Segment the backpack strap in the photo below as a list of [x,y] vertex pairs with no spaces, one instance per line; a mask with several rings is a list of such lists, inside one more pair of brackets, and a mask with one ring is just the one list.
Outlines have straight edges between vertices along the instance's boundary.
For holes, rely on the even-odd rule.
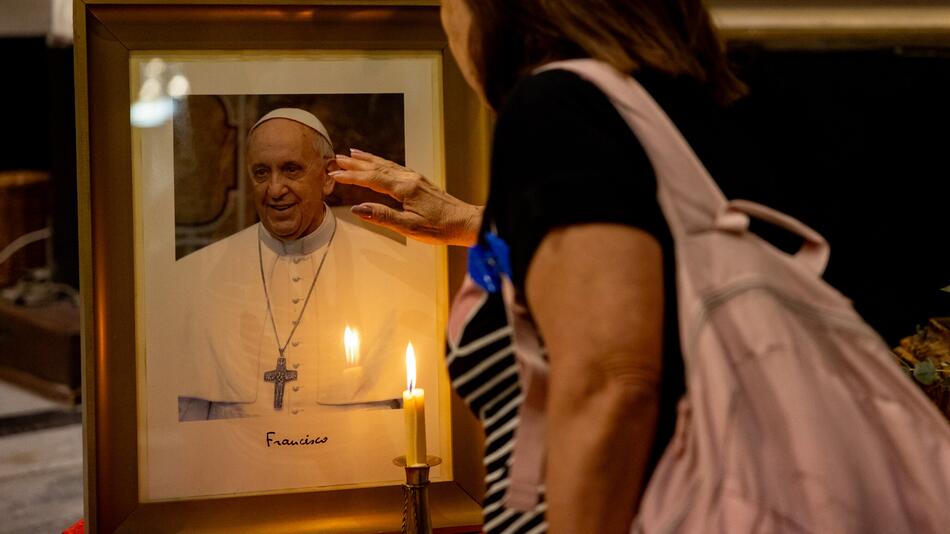
[[545,445],[545,413],[546,407],[548,367],[542,342],[525,306],[517,301],[514,286],[509,277],[504,277],[502,287],[508,320],[513,329],[513,340],[523,398],[518,414],[519,422],[514,437],[514,443],[509,472],[509,487],[505,496],[505,506],[520,511],[532,511],[539,502],[539,487],[544,477]]
[[457,347],[462,325],[468,321],[468,317],[483,303],[488,293],[501,291],[505,306],[507,322],[511,328],[511,342],[518,368],[519,381],[523,401],[518,409],[519,422],[515,434],[508,479],[509,487],[504,498],[505,505],[519,511],[532,511],[539,502],[539,486],[543,479],[544,457],[544,414],[546,406],[548,369],[543,344],[526,307],[518,301],[512,281],[508,245],[495,234],[494,226],[492,231],[485,233],[480,243],[469,250],[468,265],[468,276],[454,303],[449,324],[449,341],[452,348]]
[[484,304],[489,294],[473,280],[471,276],[467,274],[450,307],[451,311],[447,326],[447,341],[452,352],[459,348],[465,326],[470,322],[472,318]]
[[717,219],[717,228],[725,231],[724,222],[737,215],[744,218],[744,226],[741,231],[747,231],[750,215],[760,220],[773,224],[801,237],[804,241],[801,249],[793,256],[794,260],[808,270],[819,276],[823,274],[830,256],[830,248],[826,240],[817,232],[794,218],[763,205],[754,202],[743,200],[734,200],[729,203]]

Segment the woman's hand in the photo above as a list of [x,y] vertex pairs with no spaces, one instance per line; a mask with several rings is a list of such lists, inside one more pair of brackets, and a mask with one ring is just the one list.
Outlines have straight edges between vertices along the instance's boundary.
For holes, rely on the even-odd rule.
[[383,158],[353,148],[350,157],[341,155],[335,156],[339,169],[329,173],[338,183],[357,185],[390,196],[402,204],[402,209],[396,209],[377,203],[364,203],[353,206],[351,212],[365,220],[393,230],[401,234],[426,243],[471,246],[476,243],[481,221],[483,208],[468,204],[439,189],[422,175]]

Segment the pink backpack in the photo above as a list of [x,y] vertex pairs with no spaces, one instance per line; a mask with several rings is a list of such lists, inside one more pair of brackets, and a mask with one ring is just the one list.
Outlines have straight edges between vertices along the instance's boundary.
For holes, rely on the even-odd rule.
[[[830,251],[822,236],[788,216],[753,202],[727,200],[668,117],[635,80],[596,60],[571,60],[542,67],[572,71],[602,89],[643,145],[656,173],[659,202],[675,242],[680,337],[686,372],[687,395],[679,402],[676,433],[648,483],[632,533],[718,532],[743,533],[933,533],[950,531],[950,425],[917,388],[900,372],[883,340],[855,313],[850,302],[821,279]],[[520,408],[506,504],[522,512],[535,508],[543,478],[544,415],[547,367],[535,328],[515,299],[510,280],[502,281],[525,398]],[[801,235],[805,243],[797,255],[786,255],[747,230],[752,216]],[[471,307],[462,305],[450,321],[450,336],[458,329]],[[459,296],[478,294],[470,279]]]

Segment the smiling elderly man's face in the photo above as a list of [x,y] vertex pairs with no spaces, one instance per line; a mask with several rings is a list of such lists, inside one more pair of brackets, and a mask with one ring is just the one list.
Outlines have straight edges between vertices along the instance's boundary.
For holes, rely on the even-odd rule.
[[309,127],[290,119],[276,118],[262,123],[252,131],[248,144],[247,155],[248,167],[253,186],[255,205],[260,219],[265,227],[273,236],[286,241],[300,238],[314,231],[322,222],[324,214],[324,199],[332,190],[334,182],[327,174],[328,157],[333,154],[322,154],[318,146],[318,134]]

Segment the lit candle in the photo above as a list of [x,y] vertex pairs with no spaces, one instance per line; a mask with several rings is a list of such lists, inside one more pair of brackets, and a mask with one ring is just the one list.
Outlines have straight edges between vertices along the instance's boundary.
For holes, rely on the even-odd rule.
[[427,460],[425,423],[424,418],[425,411],[424,406],[424,390],[416,387],[416,361],[413,347],[409,342],[406,353],[407,388],[403,393],[403,405],[406,427],[408,445],[407,460],[407,465],[414,465],[425,464]]
[[346,395],[350,400],[355,395],[362,378],[362,369],[360,365],[360,343],[358,331],[352,329],[347,325],[344,332],[345,365],[343,371],[344,390]]

